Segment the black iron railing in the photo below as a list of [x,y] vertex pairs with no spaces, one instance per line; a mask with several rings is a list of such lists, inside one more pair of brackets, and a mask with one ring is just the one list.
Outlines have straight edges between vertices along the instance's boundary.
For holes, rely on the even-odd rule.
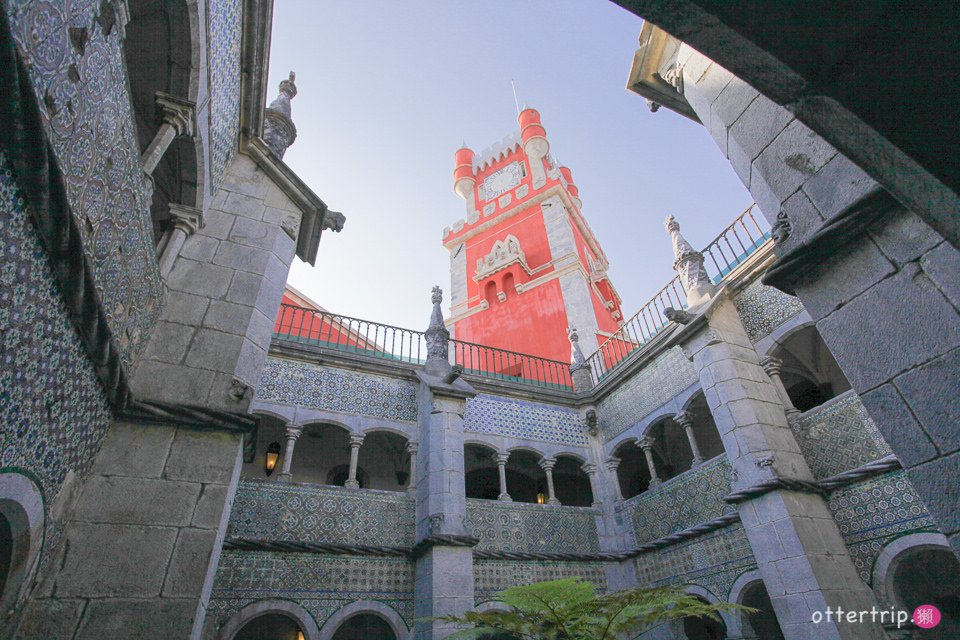
[[[670,323],[664,312],[667,307],[682,309],[687,307],[687,297],[679,278],[675,276],[611,336],[588,358],[595,384],[631,354],[647,343]],[[704,265],[711,280],[715,284],[720,282],[755,251],[770,239],[770,230],[763,218],[762,227],[752,212],[755,205],[751,205],[701,251],[704,255]]]
[[[425,332],[412,330],[283,303],[274,328],[274,337],[279,340],[412,364],[424,364],[427,355]],[[467,374],[547,388],[573,390],[568,363],[458,340],[450,340],[450,360],[452,364],[461,364]]]

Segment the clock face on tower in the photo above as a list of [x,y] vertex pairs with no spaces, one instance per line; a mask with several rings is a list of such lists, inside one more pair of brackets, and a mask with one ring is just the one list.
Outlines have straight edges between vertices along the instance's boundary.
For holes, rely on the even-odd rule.
[[515,161],[486,177],[482,184],[481,195],[484,200],[491,200],[510,190],[520,184],[523,176],[520,163]]

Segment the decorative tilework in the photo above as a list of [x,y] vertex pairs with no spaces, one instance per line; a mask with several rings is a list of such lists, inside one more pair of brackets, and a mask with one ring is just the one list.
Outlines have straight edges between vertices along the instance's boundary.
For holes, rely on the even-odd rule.
[[549,553],[594,553],[600,550],[595,517],[600,513],[593,509],[513,503],[475,499],[467,499],[467,525],[473,536],[481,539],[476,549],[522,552]]
[[686,358],[678,346],[666,350],[628,379],[624,380],[618,388],[598,403],[597,409],[606,439],[610,440],[637,423],[651,412],[699,380],[692,364]]
[[279,358],[267,357],[256,394],[257,398],[261,400],[311,408],[364,415],[391,420],[415,422],[417,418],[416,394],[417,386],[412,382]]
[[354,489],[317,485],[284,484],[275,482],[241,480],[232,509],[228,536],[246,539],[410,547],[414,544],[415,512],[414,498],[403,493]]
[[242,0],[211,0],[210,5],[209,41],[211,45],[210,58],[211,91],[210,160],[212,185],[211,194],[219,188],[227,164],[233,156],[238,146],[240,103],[240,86],[241,72],[240,59],[242,12]]
[[[81,234],[100,300],[125,367],[129,369],[148,339],[150,330],[159,316],[162,293],[153,241],[149,194],[144,182],[118,27],[106,35],[94,19],[99,10],[98,2],[57,2],[49,0],[33,0],[28,3],[7,6],[13,34],[32,81],[48,135],[64,175],[68,199]],[[88,39],[81,52],[71,45],[68,28],[87,28]]]
[[873,565],[883,546],[893,538],[909,533],[920,531],[937,531],[935,524],[903,471],[896,471],[836,491],[831,494],[828,503],[860,576],[866,583],[870,584]]
[[[62,300],[42,245],[30,221],[8,159],[0,152],[0,467],[26,469],[36,478],[48,506],[56,498],[68,469],[82,476],[89,468],[111,420],[108,404]],[[46,549],[53,549],[60,534],[59,522],[47,530]]]
[[681,474],[652,489],[633,498],[625,504],[630,512],[637,544],[642,544],[735,511],[734,507],[724,502],[723,497],[730,493],[730,466],[726,455],[722,455],[696,468]]
[[544,581],[575,577],[590,581],[597,587],[598,592],[606,592],[607,586],[604,570],[605,562],[553,562],[529,561],[475,560],[473,565],[474,577],[475,601],[476,605],[497,599],[496,594],[510,587]]
[[634,561],[640,586],[654,586],[696,584],[702,586],[722,599],[726,598],[736,578],[743,572],[756,567],[751,548],[742,525],[734,524],[719,531],[653,552],[643,554]]
[[589,442],[584,431],[585,427],[578,412],[574,409],[525,401],[497,397],[482,394],[467,400],[464,422],[464,430],[577,446],[588,446]]
[[800,447],[815,477],[819,479],[840,473],[876,460],[893,453],[881,435],[855,392],[850,391],[825,404],[807,412],[791,425]]
[[735,297],[734,302],[750,340],[755,342],[768,335],[777,327],[804,309],[798,298],[786,294],[772,287],[762,285],[759,280],[755,280]]
[[224,551],[221,555],[207,612],[217,628],[233,613],[252,602],[264,599],[285,599],[295,601],[309,611],[320,627],[336,611],[356,600],[372,600],[382,602],[398,612],[409,627],[414,621],[414,563],[404,558],[367,558],[316,554],[237,551]]

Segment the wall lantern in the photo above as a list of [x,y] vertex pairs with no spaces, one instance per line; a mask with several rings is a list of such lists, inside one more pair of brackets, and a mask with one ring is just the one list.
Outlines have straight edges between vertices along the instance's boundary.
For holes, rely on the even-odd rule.
[[275,441],[268,445],[265,457],[265,474],[269,477],[276,467],[281,453],[281,445]]
[[536,496],[537,504],[544,505],[546,501],[546,497],[542,487],[539,487]]

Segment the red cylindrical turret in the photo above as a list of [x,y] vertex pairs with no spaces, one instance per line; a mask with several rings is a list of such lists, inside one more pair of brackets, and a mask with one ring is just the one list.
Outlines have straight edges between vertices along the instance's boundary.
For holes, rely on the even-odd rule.
[[473,169],[473,162],[474,152],[465,146],[455,152],[454,187],[456,193],[465,199],[472,190],[476,181]]
[[579,190],[572,178],[572,172],[568,167],[560,166],[559,170],[567,184],[567,190],[578,209],[582,209],[582,202],[579,197]]
[[531,108],[527,108],[519,114],[518,119],[524,150],[528,155],[540,158],[545,157],[549,150],[549,144],[546,138],[546,132],[541,123],[539,112]]

